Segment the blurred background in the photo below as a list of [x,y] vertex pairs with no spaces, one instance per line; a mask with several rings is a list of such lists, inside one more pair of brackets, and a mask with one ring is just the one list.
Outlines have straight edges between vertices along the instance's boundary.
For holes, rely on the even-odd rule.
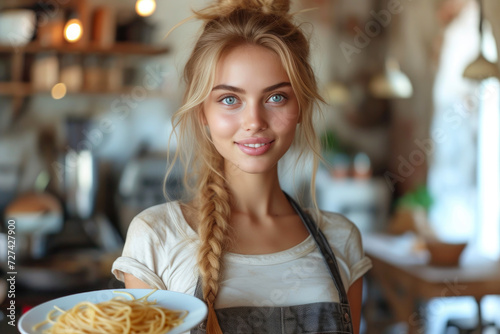
[[[292,0],[292,11],[302,11],[296,17],[311,40],[312,61],[326,104],[317,122],[323,146],[323,159],[316,181],[318,205],[324,210],[340,212],[352,220],[361,230],[367,255],[371,257],[375,266],[366,278],[362,332],[374,333],[500,333],[500,90],[499,86],[500,4],[497,0]],[[168,30],[191,15],[190,9],[204,8],[208,0],[106,0],[2,0],[0,7],[0,212],[3,223],[0,235],[1,275],[7,279],[8,266],[9,230],[15,229],[16,302],[18,315],[47,300],[81,291],[123,287],[110,274],[111,263],[120,255],[127,229],[132,217],[149,206],[165,202],[164,189],[171,201],[183,196],[182,169],[175,165],[173,176],[163,188],[167,150],[175,149],[175,141],[168,146],[171,116],[180,105],[183,93],[182,68],[196,40],[200,22],[187,21],[166,38]],[[303,194],[309,183],[309,164],[296,173],[288,168],[293,151],[280,166],[282,187],[307,204],[312,200]],[[6,280],[0,280],[0,330],[8,329],[5,308],[8,304]]]

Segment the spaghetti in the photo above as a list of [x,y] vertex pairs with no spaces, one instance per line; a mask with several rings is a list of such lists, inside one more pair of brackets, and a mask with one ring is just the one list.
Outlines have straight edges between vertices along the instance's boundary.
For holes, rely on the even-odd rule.
[[[44,334],[83,334],[106,333],[112,334],[119,333],[123,334],[127,333],[134,334],[163,334],[182,323],[188,312],[170,310],[160,306],[154,301],[148,301],[147,298],[157,290],[155,290],[136,300],[130,293],[119,291],[114,292],[127,295],[130,299],[120,296],[115,297],[108,301],[101,302],[96,304],[86,301],[79,303],[69,310],[65,311],[55,306],[55,309],[48,313],[46,320],[34,326],[32,331],[34,331],[47,324],[52,324],[51,327],[43,331]],[[57,311],[61,314],[56,315]]]

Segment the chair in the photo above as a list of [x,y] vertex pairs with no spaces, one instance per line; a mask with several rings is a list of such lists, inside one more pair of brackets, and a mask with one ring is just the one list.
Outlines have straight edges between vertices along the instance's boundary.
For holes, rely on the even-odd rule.
[[454,327],[457,329],[459,334],[480,334],[485,333],[484,330],[490,328],[496,329],[497,330],[491,333],[500,334],[500,329],[497,328],[495,323],[491,321],[485,322],[482,317],[481,302],[481,298],[475,298],[477,305],[477,319],[473,318],[467,319],[459,319],[453,318],[448,320],[446,324],[445,333],[448,333],[448,329]]

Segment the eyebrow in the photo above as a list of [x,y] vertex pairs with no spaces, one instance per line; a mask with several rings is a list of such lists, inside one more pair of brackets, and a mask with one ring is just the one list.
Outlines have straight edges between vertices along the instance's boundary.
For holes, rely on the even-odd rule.
[[[217,90],[225,90],[232,91],[236,93],[245,93],[245,90],[240,88],[228,85],[223,84],[215,86],[212,90],[212,91]],[[268,87],[264,89],[263,90],[264,93],[272,91],[279,88],[287,86],[291,86],[290,82],[282,82]]]

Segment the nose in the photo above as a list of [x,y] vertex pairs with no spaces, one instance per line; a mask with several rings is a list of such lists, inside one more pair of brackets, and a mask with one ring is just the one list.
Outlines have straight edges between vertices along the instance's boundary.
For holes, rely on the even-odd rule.
[[265,118],[265,111],[263,107],[258,103],[248,103],[243,111],[243,115],[242,126],[244,130],[249,131],[258,131],[266,129],[268,127],[267,122]]

